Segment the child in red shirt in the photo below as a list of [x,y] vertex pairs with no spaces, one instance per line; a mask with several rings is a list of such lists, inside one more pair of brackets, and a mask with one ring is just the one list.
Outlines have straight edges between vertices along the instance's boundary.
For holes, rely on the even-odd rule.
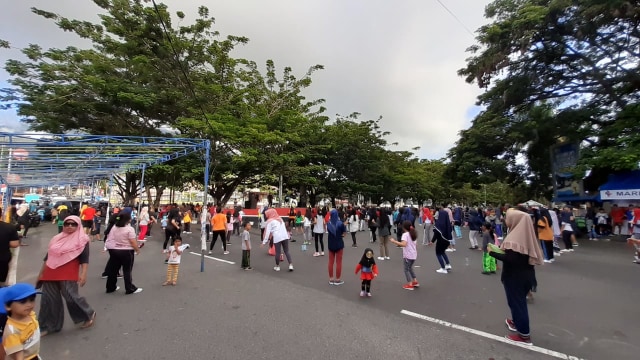
[[374,254],[372,249],[366,248],[363,255],[355,270],[355,274],[358,274],[360,271],[360,279],[362,279],[360,296],[362,297],[366,296],[370,297],[372,296],[370,288],[372,279],[378,276],[378,269],[374,259]]

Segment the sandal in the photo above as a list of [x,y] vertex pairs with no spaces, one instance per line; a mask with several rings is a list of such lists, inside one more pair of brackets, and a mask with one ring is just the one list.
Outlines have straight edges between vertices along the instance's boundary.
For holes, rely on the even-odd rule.
[[171,283],[172,286],[175,286],[176,284],[175,280],[174,282]]
[[166,286],[172,284],[168,281],[165,281],[162,285],[162,286]]
[[[82,329],[86,329],[91,327],[93,326],[97,315],[95,311],[94,311],[90,319],[84,323],[81,327]],[[41,335],[42,337],[42,334]]]

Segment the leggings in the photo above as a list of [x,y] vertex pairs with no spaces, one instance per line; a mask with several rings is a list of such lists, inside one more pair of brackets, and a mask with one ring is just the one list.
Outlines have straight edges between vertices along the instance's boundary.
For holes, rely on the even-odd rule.
[[357,245],[356,242],[356,232],[351,232],[350,235],[351,233],[352,241],[354,246]]
[[144,240],[147,233],[148,225],[140,225],[140,228],[138,236],[138,240],[140,241]]
[[371,284],[371,280],[362,280],[361,286],[361,290],[366,292],[369,293],[370,293]]
[[377,238],[376,240],[376,235],[377,227],[370,227],[371,232],[371,236],[372,242],[376,242]]
[[339,280],[341,279],[342,265],[343,249],[338,250],[334,252],[334,251],[329,250],[329,261],[328,266],[329,278],[333,280],[334,270],[334,262],[335,264],[335,271],[336,279]]
[[565,245],[565,249],[571,249],[573,248],[572,244],[571,237],[573,233],[574,232],[566,230],[562,232],[562,239]]
[[226,234],[226,230],[215,230],[212,235],[212,239],[210,245],[210,249],[208,250],[212,251],[217,240],[218,236],[220,236],[224,251],[227,251]]
[[323,237],[323,233],[318,233],[314,232],[315,246],[316,253],[317,252],[319,252],[319,249],[318,245],[320,244],[320,248],[323,253],[324,251],[324,246]]
[[[163,245],[163,249],[166,249],[170,239],[171,241],[171,243],[169,244],[173,245],[173,241],[175,237],[176,234],[177,233],[171,230],[167,227],[165,230],[165,240]],[[105,242],[106,240],[106,235],[105,237]]]
[[275,260],[277,267],[280,263],[280,257],[283,250],[288,262],[291,265],[292,261],[289,251],[289,240],[284,240],[274,244],[276,252],[275,256]]
[[413,270],[413,265],[415,261],[415,259],[408,259],[404,258],[403,260],[404,264],[404,271],[407,282],[412,282],[415,278],[416,280],[416,276]]

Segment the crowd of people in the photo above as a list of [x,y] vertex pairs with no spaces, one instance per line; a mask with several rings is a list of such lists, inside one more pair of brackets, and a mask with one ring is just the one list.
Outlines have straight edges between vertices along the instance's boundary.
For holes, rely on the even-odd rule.
[[[314,258],[328,254],[328,276],[330,285],[339,286],[344,284],[342,273],[345,239],[349,234],[352,248],[359,247],[355,233],[365,231],[369,232],[369,242],[354,270],[361,280],[360,297],[372,297],[371,284],[379,273],[376,261],[391,261],[390,246],[402,247],[402,265],[406,281],[401,288],[411,291],[421,287],[413,267],[419,252],[418,244],[434,248],[438,274],[448,274],[454,269],[447,253],[456,251],[456,242],[462,240],[462,227],[468,227],[469,250],[483,251],[481,274],[492,275],[501,266],[501,279],[511,314],[504,322],[510,332],[505,338],[515,343],[531,345],[527,300],[532,298],[537,286],[534,266],[554,262],[557,256],[573,252],[577,243],[575,237],[576,224],[572,209],[568,207],[561,209],[514,207],[486,208],[463,208],[444,204],[435,208],[400,207],[396,209],[377,207],[306,208],[304,215],[299,211],[282,218],[274,208],[264,207],[259,213],[260,247],[267,245],[275,260],[274,271],[278,271],[286,257],[289,272],[294,270],[290,242],[296,241],[292,235],[302,235],[304,244],[315,244]],[[19,284],[0,289],[0,296],[7,314],[0,318],[0,325],[21,322],[22,327],[12,325],[4,334],[3,347],[8,355],[22,351],[25,358],[37,358],[40,337],[63,330],[64,316],[63,298],[73,323],[84,329],[92,328],[98,314],[79,293],[79,288],[86,284],[89,258],[89,242],[100,239],[100,211],[85,203],[78,216],[66,214],[64,208],[57,209],[58,234],[51,239],[39,273],[37,285]],[[210,204],[203,207],[172,204],[157,210],[142,205],[138,214],[135,207],[116,207],[110,212],[104,233],[104,250],[110,254],[103,273],[106,294],[119,291],[118,279],[123,278],[125,294],[138,294],[144,290],[133,283],[134,258],[140,253],[155,224],[161,224],[164,234],[163,251],[166,255],[167,273],[163,286],[177,285],[181,255],[190,246],[182,243],[182,234],[190,232],[191,223],[202,222],[211,255],[219,236],[225,256],[233,234],[239,235],[242,251],[240,268],[251,271],[251,229],[253,222],[246,219],[242,209],[223,209]],[[19,247],[20,237],[16,227],[0,222],[1,239],[5,240],[0,245],[0,283],[5,281],[12,248]],[[629,240],[640,252],[640,209],[633,209],[629,215],[633,235]],[[42,294],[40,312],[36,318],[34,311],[35,294]],[[372,247],[376,242],[379,248],[378,257]],[[634,260],[640,263],[638,252]],[[328,235],[325,249],[324,234]]]

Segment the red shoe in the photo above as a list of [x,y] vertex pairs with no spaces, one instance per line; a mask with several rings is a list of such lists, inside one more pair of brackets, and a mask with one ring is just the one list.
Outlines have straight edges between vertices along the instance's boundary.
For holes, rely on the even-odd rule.
[[414,290],[414,286],[410,283],[403,285],[403,289],[408,290],[414,291],[412,290]]
[[517,332],[517,329],[513,320],[507,318],[506,320],[505,318],[505,323],[509,330],[513,332]]
[[505,335],[505,338],[509,341],[515,344],[519,344],[528,346],[532,346],[533,345],[529,337],[522,337],[521,335],[517,334],[508,334],[510,335]]
[[413,281],[411,284],[414,288],[419,287],[420,287],[420,283],[419,285],[418,281]]

